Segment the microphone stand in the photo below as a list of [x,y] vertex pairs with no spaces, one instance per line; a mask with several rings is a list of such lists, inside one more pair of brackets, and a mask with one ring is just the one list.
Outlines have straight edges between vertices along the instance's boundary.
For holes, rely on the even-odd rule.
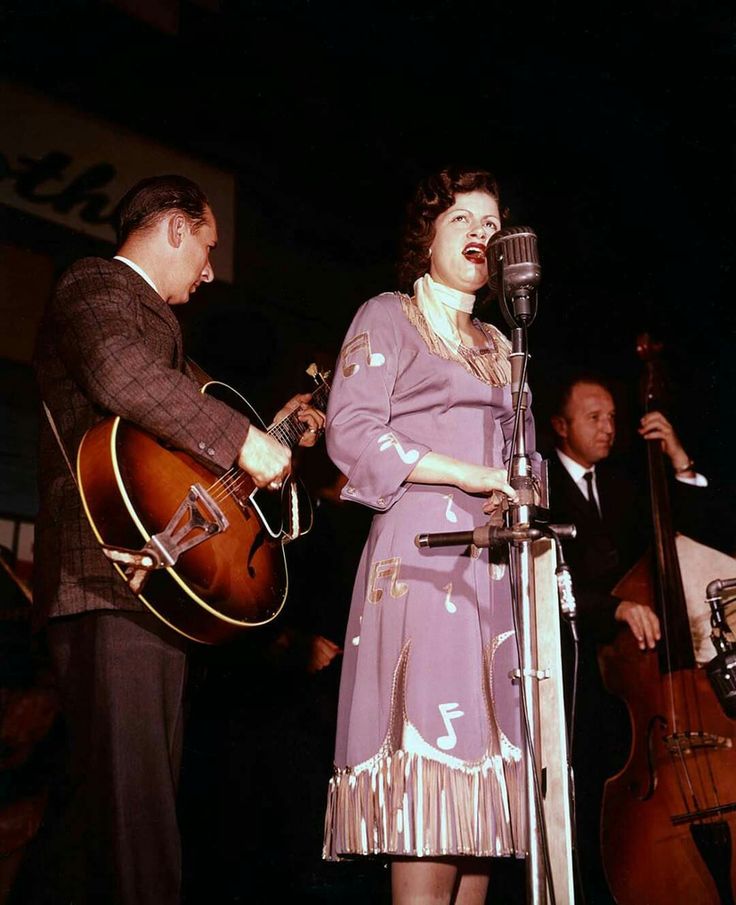
[[[497,528],[487,525],[470,531],[417,535],[415,542],[418,547],[476,544],[479,548],[508,543],[512,601],[520,667],[510,674],[511,680],[519,683],[523,725],[526,742],[525,768],[527,797],[526,808],[529,843],[527,867],[527,900],[530,905],[555,905],[555,893],[544,820],[540,740],[539,683],[550,675],[549,669],[541,669],[537,661],[537,642],[534,591],[534,563],[531,548],[533,541],[541,537],[552,537],[560,550],[559,538],[575,536],[573,525],[550,525],[542,518],[543,512],[534,502],[534,477],[525,434],[525,415],[527,407],[526,376],[528,357],[526,329],[535,316],[536,296],[532,297],[529,288],[514,289],[512,313],[502,290],[500,294],[504,315],[512,330],[511,375],[512,402],[515,410],[512,437],[512,452],[508,466],[508,483],[517,491],[518,503],[510,505],[506,515],[506,528]],[[563,613],[575,630],[575,608],[567,566],[563,563],[557,574]]]
[[512,373],[512,398],[515,410],[513,447],[514,451],[509,463],[508,481],[517,493],[519,502],[508,507],[507,521],[516,538],[509,543],[509,558],[512,598],[516,614],[517,643],[520,664],[515,676],[520,686],[520,698],[527,739],[527,754],[525,761],[529,847],[527,870],[527,890],[530,903],[544,903],[548,870],[544,822],[541,816],[541,765],[537,760],[541,740],[538,693],[538,683],[545,677],[536,660],[537,640],[534,612],[534,567],[531,549],[532,537],[530,530],[533,518],[534,495],[531,459],[527,451],[524,426],[527,400],[524,378],[528,359],[526,326],[525,322],[512,329],[511,369]]

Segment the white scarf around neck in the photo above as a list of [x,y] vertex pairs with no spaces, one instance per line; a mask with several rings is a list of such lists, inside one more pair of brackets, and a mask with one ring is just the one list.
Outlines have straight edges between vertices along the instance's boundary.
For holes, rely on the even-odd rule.
[[459,332],[447,309],[449,308],[471,314],[475,301],[475,296],[449,287],[434,280],[428,272],[414,282],[414,292],[417,305],[430,328],[451,353],[455,354],[462,342]]

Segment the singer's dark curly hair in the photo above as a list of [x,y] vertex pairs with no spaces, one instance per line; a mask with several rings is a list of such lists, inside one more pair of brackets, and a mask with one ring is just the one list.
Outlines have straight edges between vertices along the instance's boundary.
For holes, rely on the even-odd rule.
[[[423,179],[418,186],[412,199],[408,205],[398,266],[399,287],[404,291],[411,292],[415,280],[428,271],[430,258],[429,249],[434,237],[434,225],[437,217],[452,206],[458,193],[466,193],[474,191],[485,191],[500,203],[498,184],[493,175],[486,170],[456,167],[448,167]],[[507,211],[502,211],[502,218],[507,217]]]

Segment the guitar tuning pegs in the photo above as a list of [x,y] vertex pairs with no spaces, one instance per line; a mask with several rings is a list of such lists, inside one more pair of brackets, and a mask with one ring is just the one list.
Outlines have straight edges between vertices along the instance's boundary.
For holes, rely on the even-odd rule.
[[306,370],[306,373],[319,383],[326,383],[332,372],[330,370],[324,371],[320,371],[315,363],[311,363]]

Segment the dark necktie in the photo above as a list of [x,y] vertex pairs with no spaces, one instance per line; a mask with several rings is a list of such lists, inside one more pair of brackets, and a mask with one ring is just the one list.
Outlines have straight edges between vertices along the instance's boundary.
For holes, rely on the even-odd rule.
[[592,471],[584,472],[584,478],[587,485],[587,496],[591,511],[596,519],[600,519],[601,515],[597,504],[593,489],[593,478],[594,476]]

